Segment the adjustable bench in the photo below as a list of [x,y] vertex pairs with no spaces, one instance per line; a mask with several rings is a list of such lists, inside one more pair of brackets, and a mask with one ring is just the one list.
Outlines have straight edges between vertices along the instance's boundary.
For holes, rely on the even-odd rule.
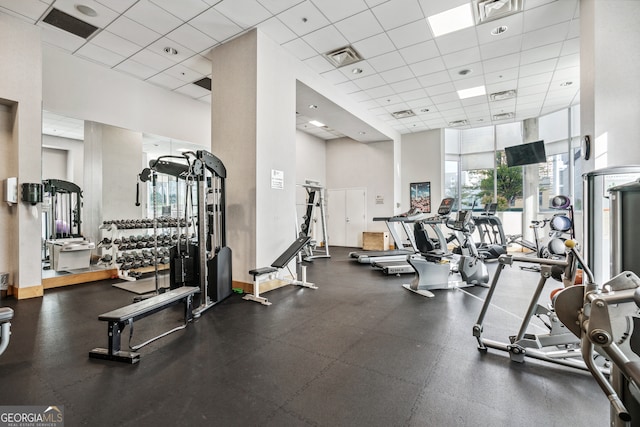
[[[108,348],[94,348],[89,354],[89,358],[112,360],[134,364],[140,360],[140,354],[135,351],[144,346],[175,331],[184,329],[193,317],[192,309],[193,295],[199,291],[198,287],[184,286],[114,310],[100,315],[99,320],[108,322]],[[133,333],[133,322],[160,311],[183,300],[185,304],[185,324],[175,328],[136,346],[131,347],[131,340]],[[121,333],[127,324],[130,328],[129,348],[133,351],[121,351]]]
[[294,242],[272,263],[270,267],[257,268],[249,271],[253,278],[254,282],[253,289],[253,293],[244,295],[242,299],[259,302],[264,305],[271,305],[267,298],[260,296],[260,283],[264,281],[264,276],[268,277],[282,269],[287,268],[293,279],[278,278],[280,280],[289,284],[306,287],[313,289],[318,289],[313,283],[306,282],[306,266],[301,266],[301,272],[302,280],[297,280],[289,268],[288,265],[292,259],[298,255],[311,240],[311,236],[301,236]]
[[12,309],[8,307],[0,307],[0,355],[5,351],[8,346],[11,332],[10,331],[11,321],[14,313]]

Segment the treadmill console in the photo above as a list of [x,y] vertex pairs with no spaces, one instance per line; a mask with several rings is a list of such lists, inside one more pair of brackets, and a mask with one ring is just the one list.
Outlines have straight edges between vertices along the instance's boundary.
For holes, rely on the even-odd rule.
[[437,212],[438,216],[448,216],[451,212],[455,204],[455,198],[444,198],[441,203],[439,207]]
[[450,221],[446,224],[449,228],[460,231],[465,231],[472,217],[472,211],[468,210],[459,210],[454,221]]

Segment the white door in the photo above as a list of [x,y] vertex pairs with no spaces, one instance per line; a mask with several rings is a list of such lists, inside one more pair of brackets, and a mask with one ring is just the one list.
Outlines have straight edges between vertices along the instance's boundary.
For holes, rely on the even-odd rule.
[[348,189],[337,189],[327,190],[327,210],[328,240],[330,245],[353,247],[362,247],[362,232],[366,230],[366,189],[362,188],[350,188]]

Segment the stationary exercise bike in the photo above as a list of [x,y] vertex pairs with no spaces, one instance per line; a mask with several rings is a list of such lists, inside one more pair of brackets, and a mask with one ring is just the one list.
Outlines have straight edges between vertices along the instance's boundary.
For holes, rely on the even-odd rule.
[[[435,296],[430,290],[445,289],[451,289],[476,285],[485,286],[489,280],[489,275],[486,266],[480,257],[471,235],[473,231],[471,221],[472,215],[471,211],[459,211],[455,220],[448,219],[444,225],[462,235],[459,237],[461,254],[458,259],[457,265],[452,269],[449,259],[454,255],[440,251],[430,251],[409,256],[407,260],[417,273],[411,283],[403,284],[403,288],[430,298]],[[459,273],[461,280],[451,280],[450,273]]]

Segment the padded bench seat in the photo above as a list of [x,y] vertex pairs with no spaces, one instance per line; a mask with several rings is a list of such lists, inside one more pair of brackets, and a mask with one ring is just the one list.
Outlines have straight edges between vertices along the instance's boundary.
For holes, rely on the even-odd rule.
[[98,316],[99,320],[108,322],[108,348],[95,348],[89,354],[90,358],[104,359],[125,362],[133,364],[139,362],[140,354],[134,351],[121,351],[121,334],[126,325],[133,327],[133,322],[162,310],[183,300],[185,304],[185,325],[174,329],[158,336],[137,347],[130,349],[135,350],[153,341],[179,329],[183,329],[193,317],[192,306],[193,295],[199,291],[198,287],[184,286],[152,297],[111,311]]

